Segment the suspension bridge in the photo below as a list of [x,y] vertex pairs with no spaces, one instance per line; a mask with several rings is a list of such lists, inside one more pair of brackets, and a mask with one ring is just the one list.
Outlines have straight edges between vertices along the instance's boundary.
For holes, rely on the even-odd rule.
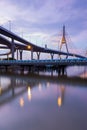
[[[65,33],[66,33],[65,30],[65,26],[63,26],[62,37],[61,41],[60,48],[59,50],[50,49],[46,47],[41,47],[34,44],[28,41],[23,38],[22,38],[14,33],[1,26],[0,27],[0,45],[3,45],[1,46],[0,47],[2,49],[9,49],[9,52],[4,53],[0,54],[0,56],[7,55],[7,59],[9,59],[9,55],[13,55],[11,57],[12,60],[1,60],[0,62],[0,66],[18,65],[20,66],[20,65],[24,66],[28,65],[26,66],[48,66],[46,65],[55,66],[59,66],[66,65],[64,66],[73,65],[87,65],[87,61],[86,57],[78,54],[72,53],[70,53],[67,45]],[[23,60],[22,55],[23,57],[23,51],[30,51],[31,53],[31,60]],[[50,60],[40,60],[40,54],[42,53],[46,53],[50,54],[51,58]],[[66,49],[66,52],[65,52],[61,50],[63,45],[65,45]],[[59,55],[59,59],[55,59],[54,61],[54,57],[55,53],[57,55]],[[34,58],[34,53],[36,53],[37,57],[37,59],[36,60],[32,60],[34,59],[33,56]],[[61,59],[61,57],[63,54],[66,58],[65,59]],[[15,56],[15,51],[17,55],[16,54],[16,59]],[[20,55],[20,61],[18,58]],[[71,57],[73,58],[68,58]]]

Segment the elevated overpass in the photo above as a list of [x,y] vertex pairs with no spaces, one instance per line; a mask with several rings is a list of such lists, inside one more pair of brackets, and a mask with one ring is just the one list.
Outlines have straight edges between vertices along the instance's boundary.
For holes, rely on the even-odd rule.
[[[22,60],[22,54],[23,50],[31,51],[31,61],[33,58],[33,52],[36,52],[37,56],[38,61],[40,58],[40,53],[50,53],[51,55],[51,59],[53,59],[54,54],[69,56],[80,58],[85,58],[84,56],[72,53],[60,51],[52,49],[42,47],[35,45],[32,43],[28,41],[23,38],[22,38],[10,31],[6,29],[1,26],[0,27],[0,44],[6,45],[10,51],[9,53],[12,53],[12,57],[14,60],[14,53],[16,50],[20,50],[20,57],[21,57],[20,59]],[[6,38],[10,38],[10,40],[9,40]]]

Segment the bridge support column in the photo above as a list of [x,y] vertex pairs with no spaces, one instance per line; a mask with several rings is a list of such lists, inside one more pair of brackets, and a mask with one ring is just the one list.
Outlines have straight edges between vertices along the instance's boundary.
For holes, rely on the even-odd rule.
[[20,60],[22,60],[22,56],[23,50],[20,50]]
[[68,57],[68,52],[66,58],[67,60]]
[[53,53],[49,53],[51,54],[51,59],[53,60],[54,53],[53,55]]
[[65,74],[66,70],[66,66],[61,65],[59,66],[58,67],[58,75],[60,76],[61,75],[65,75],[66,73]]
[[33,60],[33,48],[31,51],[31,60]]
[[7,60],[9,60],[9,55],[7,53]]
[[17,50],[17,61],[18,59],[18,48]]
[[40,52],[36,52],[37,54],[37,58],[39,61],[40,57]]
[[12,42],[11,49],[12,55],[12,59],[14,59],[14,47],[15,47],[14,43],[14,39],[12,37]]

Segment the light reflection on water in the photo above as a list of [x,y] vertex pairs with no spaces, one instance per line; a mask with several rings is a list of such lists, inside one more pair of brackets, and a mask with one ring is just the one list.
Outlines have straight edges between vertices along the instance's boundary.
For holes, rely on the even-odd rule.
[[54,75],[44,73],[34,74],[24,74],[26,75],[20,74],[22,75],[16,74],[10,74],[6,73],[8,74],[0,74],[0,130],[59,130],[86,130],[87,128],[87,79],[79,77],[68,77],[67,75],[63,76],[58,76],[58,75],[54,73]]

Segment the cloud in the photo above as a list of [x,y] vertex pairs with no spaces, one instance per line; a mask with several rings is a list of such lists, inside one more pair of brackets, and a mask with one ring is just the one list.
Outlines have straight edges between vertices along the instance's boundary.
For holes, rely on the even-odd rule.
[[[34,2],[29,1],[25,0],[24,2],[21,0],[19,5],[18,2],[15,2],[15,4],[13,0],[13,2],[8,0],[4,0],[0,2],[1,11],[0,14],[11,17],[16,18],[24,19],[24,20],[29,22],[38,23],[40,24],[41,22],[45,24],[50,23],[54,23],[60,21],[62,20],[60,19],[67,19],[68,16],[69,18],[68,14],[67,12],[69,11],[72,3],[72,0],[68,0],[65,2],[62,0],[60,2],[56,0],[44,0],[44,2],[41,2],[41,0],[34,0]],[[67,13],[67,16],[64,17],[62,14],[63,14]],[[7,8],[4,8],[4,12],[3,10],[3,7],[5,7]],[[67,8],[64,7],[67,6]]]
[[[86,43],[87,39],[86,36],[87,32],[85,28],[87,28],[87,20],[86,16],[87,12],[87,7],[86,0],[79,2],[79,0],[60,0],[62,1],[56,0],[17,0],[11,1],[13,0],[1,0],[0,3],[0,24],[4,24],[6,28],[9,19],[10,20],[12,21],[12,31],[21,33],[23,32],[23,34],[25,37],[34,37],[34,35],[37,35],[38,38],[36,38],[39,43],[37,44],[40,44],[41,37],[45,36],[46,34],[44,42],[48,41],[46,42],[50,45],[49,46],[56,44],[57,44],[58,32],[60,32],[61,29],[63,24],[66,24],[66,26],[70,36],[73,38],[71,38],[75,43],[79,43],[78,46],[78,47],[83,45],[82,44],[83,40],[86,47]],[[38,36],[39,33],[39,38]],[[42,40],[44,39],[43,37]],[[29,39],[31,38],[27,38]]]
[[[83,10],[83,13],[81,9],[74,8],[75,0],[66,0],[66,2],[63,0],[60,1],[56,0],[43,0],[45,1],[37,0],[32,1],[30,0],[24,0],[26,1],[20,0],[19,3],[15,0],[16,1],[6,0],[8,1],[4,0],[0,2],[0,10],[1,8],[0,17],[1,15],[8,18],[9,19],[14,19],[15,23],[19,22],[21,27],[22,25],[23,27],[23,23],[27,25],[28,26],[40,28],[45,28],[49,29],[54,27],[58,25],[58,26],[63,24],[64,23],[68,24],[69,22],[69,21],[73,23],[75,21],[76,23],[76,20],[81,19],[82,22],[83,14],[85,13],[86,15],[87,10]],[[6,7],[3,12],[3,7],[5,6]],[[79,14],[80,12],[80,16]]]
[[9,2],[9,0],[1,0],[0,3],[0,24],[6,24],[4,23],[8,22],[8,20],[14,21],[18,11],[18,8],[14,5]]
[[[38,5],[37,7],[38,4],[40,6],[39,4],[40,0],[39,2],[37,1],[39,3],[35,5],[37,6],[33,6],[32,3],[30,7],[29,5],[29,9],[27,6],[26,10],[23,10],[21,7],[21,12],[18,13],[19,17],[20,15],[23,20],[25,18],[26,21],[35,23],[44,24],[42,23],[46,24],[50,23],[54,23],[58,22],[58,23],[62,21],[66,21],[70,16],[68,12],[70,12],[71,6],[73,2],[72,0],[67,0],[65,3],[64,0],[59,1],[55,0],[47,0],[46,2],[45,0],[43,6],[41,6],[42,7],[37,9]],[[64,16],[65,13],[65,18]]]

